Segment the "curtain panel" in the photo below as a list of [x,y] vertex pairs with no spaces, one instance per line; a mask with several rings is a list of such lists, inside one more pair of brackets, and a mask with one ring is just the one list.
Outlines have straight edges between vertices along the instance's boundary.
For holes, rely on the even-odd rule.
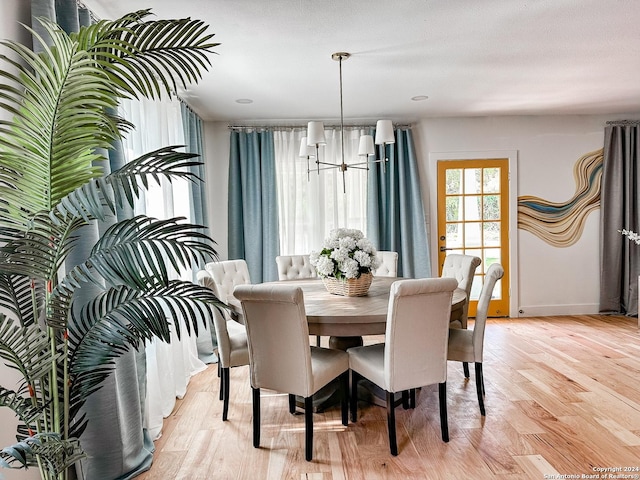
[[273,134],[271,131],[239,130],[232,129],[230,133],[228,230],[228,251],[229,259],[246,259],[252,284],[278,279],[275,257],[279,255],[278,208],[277,204],[275,160]]
[[431,277],[431,268],[429,246],[427,236],[425,211],[422,200],[416,154],[412,134],[410,128],[399,128],[395,130],[396,144],[386,145],[386,155],[389,160],[384,166],[380,163],[373,165],[369,171],[368,189],[367,234],[379,250],[398,251],[398,275],[411,278],[422,278]]
[[[351,168],[344,174],[344,187],[342,172],[337,168],[329,168],[318,173],[314,158],[299,157],[300,142],[306,131],[300,128],[294,129],[277,129],[273,130],[275,151],[277,179],[277,197],[280,225],[280,252],[287,255],[307,254],[320,248],[331,230],[339,227],[359,229],[366,233],[366,208],[367,170]],[[341,164],[341,141],[340,130],[336,128],[325,128],[326,145],[320,148],[319,154],[321,161],[337,164]],[[344,138],[345,159],[348,164],[361,161],[357,154],[360,135],[365,133],[362,129],[345,127]]]
[[604,144],[603,171],[601,193],[601,266],[600,289],[600,312],[638,315],[638,285],[640,246],[622,236],[619,230],[625,229],[638,232],[640,225],[640,195],[638,159],[638,150],[640,143],[640,125],[636,122],[612,122],[605,127]]

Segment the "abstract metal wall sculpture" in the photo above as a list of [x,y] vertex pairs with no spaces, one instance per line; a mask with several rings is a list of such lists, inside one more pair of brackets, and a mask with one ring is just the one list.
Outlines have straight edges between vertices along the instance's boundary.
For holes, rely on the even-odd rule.
[[583,231],[586,218],[591,211],[600,207],[600,196],[603,161],[603,148],[583,155],[574,165],[574,177],[576,181],[576,192],[570,200],[564,203],[555,203],[533,196],[519,196],[518,201],[518,228],[529,231],[551,245],[558,247],[567,247],[577,242]]

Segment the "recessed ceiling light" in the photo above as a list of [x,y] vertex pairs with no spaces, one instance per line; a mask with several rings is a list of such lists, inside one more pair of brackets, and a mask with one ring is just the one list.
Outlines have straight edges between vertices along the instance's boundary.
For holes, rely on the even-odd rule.
[[236,100],[236,103],[243,104],[249,104],[253,103],[253,99],[241,98]]
[[428,96],[424,95],[420,95],[412,97],[411,96],[411,100],[414,101],[422,101],[428,99]]

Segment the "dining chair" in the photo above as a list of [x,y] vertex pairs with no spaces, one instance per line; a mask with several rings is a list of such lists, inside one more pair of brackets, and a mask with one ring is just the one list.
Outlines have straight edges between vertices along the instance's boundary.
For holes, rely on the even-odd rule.
[[[205,265],[205,271],[209,273],[214,283],[214,292],[220,301],[228,304],[229,297],[233,295],[234,288],[238,285],[251,283],[250,275],[246,261],[243,259],[230,260],[214,262],[210,262]],[[237,319],[237,315],[230,310],[225,313],[228,319]]]
[[472,285],[477,267],[481,264],[481,259],[475,256],[459,254],[450,254],[445,257],[441,276],[455,278],[458,282],[458,287],[464,290],[467,296],[467,301],[462,316],[459,320],[461,327],[466,329],[468,321],[468,309],[469,299],[471,292]]
[[[220,378],[219,397],[223,402],[223,407],[222,420],[226,421],[228,417],[228,413],[230,393],[230,368],[240,366],[249,365],[247,338],[246,329],[243,325],[234,320],[227,319],[218,309],[213,308],[213,322],[216,335],[217,343],[215,350],[218,357],[218,375]],[[212,277],[207,270],[200,270],[196,275],[198,283],[202,286],[210,288],[216,292],[216,286]]]
[[398,253],[394,251],[377,251],[376,255],[380,262],[380,266],[372,272],[374,276],[378,276],[397,277],[397,273]]
[[[276,261],[278,272],[279,281],[310,278],[318,278],[317,273],[314,266],[310,264],[309,255],[286,255],[281,256],[277,256]],[[316,338],[316,345],[320,347],[321,341],[321,336],[317,335]]]
[[276,257],[276,261],[279,280],[287,280],[309,278],[317,278],[317,274],[315,269],[309,260],[309,255],[284,255]]
[[351,421],[357,421],[357,386],[360,379],[364,377],[385,390],[390,451],[393,456],[398,454],[395,419],[395,407],[400,403],[395,398],[395,393],[402,392],[403,402],[407,407],[406,392],[410,392],[409,407],[415,407],[415,388],[438,383],[441,431],[443,442],[449,441],[446,399],[447,357],[447,344],[452,296],[458,282],[451,278],[428,278],[395,281],[391,287],[384,343],[351,348],[347,350],[351,372]]
[[[481,264],[481,259],[475,256],[459,254],[450,254],[445,257],[441,276],[455,278],[458,282],[458,287],[466,292],[466,300],[459,315],[452,321],[454,327],[459,324],[460,328],[466,329],[468,324],[468,311],[472,285],[477,267]],[[463,369],[465,377],[470,378],[468,362],[463,362]]]
[[253,446],[257,448],[260,443],[260,390],[264,388],[289,394],[289,411],[295,412],[295,396],[304,397],[305,435],[305,457],[308,462],[312,459],[313,445],[313,394],[333,380],[340,377],[342,416],[342,425],[348,425],[348,376],[349,360],[346,351],[311,346],[302,289],[294,286],[261,284],[257,285],[241,285],[235,288],[234,295],[241,303],[247,329],[253,406]]
[[485,393],[482,363],[485,326],[490,302],[496,282],[503,277],[504,273],[503,267],[497,263],[492,263],[484,275],[484,283],[480,295],[473,330],[450,328],[448,346],[448,360],[464,362],[475,362],[476,387],[480,411],[482,416],[486,416],[483,397]]

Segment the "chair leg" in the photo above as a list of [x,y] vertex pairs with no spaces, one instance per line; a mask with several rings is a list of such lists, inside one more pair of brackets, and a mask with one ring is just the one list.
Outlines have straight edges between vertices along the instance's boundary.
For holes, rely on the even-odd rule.
[[321,345],[321,337],[322,336],[318,335],[316,337],[316,346],[320,347]]
[[228,416],[229,401],[230,393],[230,368],[222,368],[221,373],[221,378],[220,382],[221,386],[221,391],[223,395],[223,412],[222,417],[223,421],[226,421]]
[[292,415],[293,414],[296,412],[296,397],[294,394],[290,394],[288,395],[289,403],[289,411]]
[[260,442],[260,389],[252,387],[253,407],[253,446],[258,449]]
[[222,376],[222,369],[220,361],[219,361],[217,365],[218,365],[218,378],[220,379],[219,396],[219,400],[223,401],[224,395],[224,390]]
[[416,389],[414,388],[409,390],[409,408],[414,409],[415,409],[416,403]]
[[386,391],[387,414],[388,426],[389,437],[390,451],[393,456],[397,456],[398,452],[396,434],[395,409],[395,403],[394,401],[395,397],[393,393]]
[[483,397],[484,395],[484,382],[482,366],[482,362],[476,362],[475,366],[476,386],[477,392],[480,411],[482,416],[486,416],[486,414]]
[[410,408],[410,395],[409,390],[405,390],[401,392],[402,404],[404,410],[405,408],[405,410]]
[[351,370],[351,393],[350,400],[351,422],[354,423],[357,421],[357,406],[358,402],[357,393],[357,384],[361,376],[355,371]]
[[469,366],[468,362],[463,362],[463,369],[465,379],[470,377]]
[[312,396],[310,396],[305,398],[305,457],[307,461],[312,461],[313,445],[313,409]]
[[449,442],[448,419],[447,410],[446,387],[446,382],[441,382],[443,383],[439,383],[439,396],[440,418],[441,424],[442,440],[445,442]]
[[349,406],[349,375],[348,370],[339,376],[340,386],[341,409],[342,423],[344,426],[348,426]]

